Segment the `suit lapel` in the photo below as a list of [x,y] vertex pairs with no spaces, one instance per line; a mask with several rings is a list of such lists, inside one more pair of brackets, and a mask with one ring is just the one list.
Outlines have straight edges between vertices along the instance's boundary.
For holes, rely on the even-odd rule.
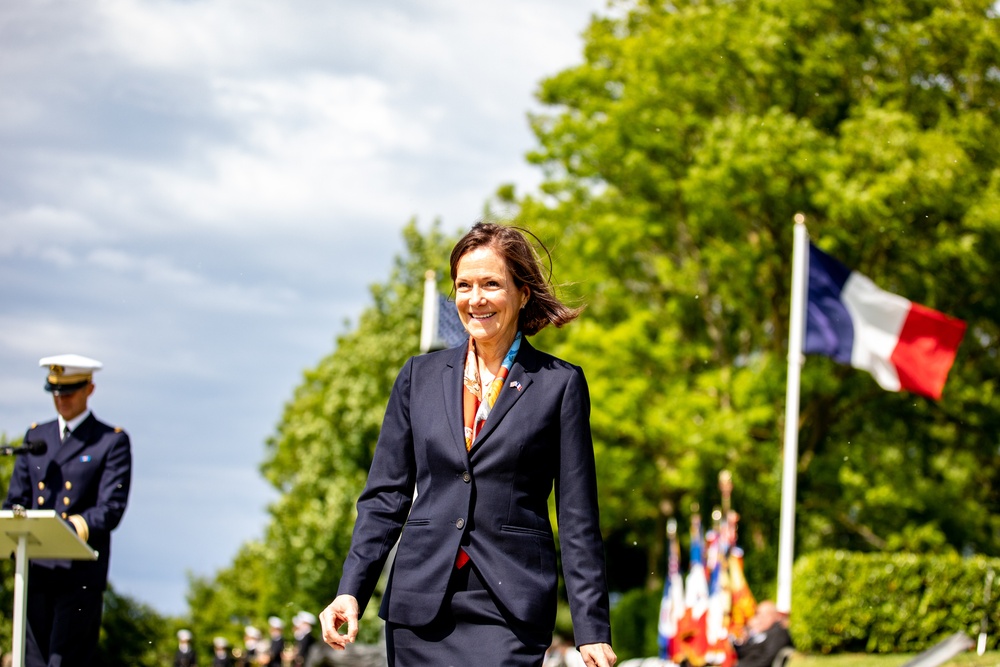
[[83,450],[91,439],[97,422],[92,413],[69,435],[67,439],[59,444],[56,456],[53,458],[60,466],[73,458]]
[[495,403],[474,444],[474,449],[484,442],[496,428],[516,402],[524,395],[532,382],[531,375],[528,369],[533,367],[535,352],[526,339],[522,339],[521,347]]
[[464,386],[463,381],[465,356],[467,352],[467,347],[457,347],[455,353],[449,356],[442,375],[442,387],[444,398],[445,413],[447,417],[449,432],[454,435],[454,441],[460,450],[464,460],[468,462],[468,453],[465,446],[463,411],[463,396]]

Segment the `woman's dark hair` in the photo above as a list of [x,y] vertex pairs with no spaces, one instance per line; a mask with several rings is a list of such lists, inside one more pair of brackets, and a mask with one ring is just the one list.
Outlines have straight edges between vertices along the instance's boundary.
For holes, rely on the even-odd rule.
[[[490,247],[502,258],[513,276],[517,289],[527,285],[530,291],[528,302],[519,314],[519,329],[526,335],[534,335],[550,324],[560,328],[578,316],[583,308],[569,308],[555,296],[551,282],[551,255],[542,242],[528,230],[517,227],[491,223],[477,222],[467,234],[453,248],[450,259],[450,273],[453,284],[456,278],[458,261],[467,253],[481,247]],[[543,276],[540,258],[524,235],[532,235],[549,260],[550,278]]]

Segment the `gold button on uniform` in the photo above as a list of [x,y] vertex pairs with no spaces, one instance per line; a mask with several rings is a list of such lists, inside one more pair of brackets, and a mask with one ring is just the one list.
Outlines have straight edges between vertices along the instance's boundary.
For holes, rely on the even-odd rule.
[[37,500],[39,506],[46,504],[45,503],[45,499],[43,496],[39,496]]
[[64,512],[60,514],[63,519],[67,519],[67,515],[68,516],[66,512]]
[[64,497],[63,499],[63,503],[66,507],[67,506],[70,504],[70,500],[68,497]]
[[38,483],[38,488],[39,490],[43,490],[45,489],[45,485],[44,482],[40,481]]
[[66,481],[65,484],[65,488],[68,490],[72,489],[72,484],[70,481]]

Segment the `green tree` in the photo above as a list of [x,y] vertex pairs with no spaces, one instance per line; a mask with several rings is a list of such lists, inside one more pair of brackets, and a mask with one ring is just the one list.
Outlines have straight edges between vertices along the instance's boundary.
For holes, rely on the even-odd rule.
[[272,608],[270,601],[276,598],[277,583],[271,571],[273,551],[261,540],[252,540],[242,545],[231,565],[217,572],[211,577],[189,577],[189,588],[187,598],[195,644],[201,650],[210,650],[213,637],[224,637],[234,646],[242,646],[245,626],[250,625],[260,628],[267,628],[266,620],[271,614],[288,618],[299,609],[287,614],[285,608]]
[[167,620],[150,607],[131,598],[117,593],[110,584],[104,596],[104,611],[102,617],[101,635],[95,662],[103,667],[158,667],[171,663],[176,645],[171,626]]
[[663,572],[662,526],[669,512],[718,503],[715,475],[724,467],[734,474],[749,576],[759,591],[772,585],[775,564],[793,215],[804,212],[815,242],[891,291],[965,319],[971,325],[942,401],[884,392],[865,374],[812,357],[803,372],[798,551],[823,548],[995,551],[1000,544],[1000,500],[991,481],[998,475],[997,335],[998,181],[998,56],[1000,40],[991,2],[711,0],[618,2],[615,17],[595,18],[586,34],[585,62],[544,80],[537,96],[553,110],[531,119],[541,146],[529,157],[547,174],[540,193],[519,197],[503,187],[498,197],[543,237],[558,239],[556,265],[590,304],[582,322],[551,340],[557,353],[584,365],[591,379],[605,530],[617,545],[636,543],[647,559],[648,584],[654,585]]

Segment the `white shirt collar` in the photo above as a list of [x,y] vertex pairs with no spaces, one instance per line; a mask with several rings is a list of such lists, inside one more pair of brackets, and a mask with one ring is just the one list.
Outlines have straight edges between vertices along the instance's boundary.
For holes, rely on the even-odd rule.
[[72,433],[91,413],[90,409],[84,410],[84,412],[68,422],[60,415],[58,417],[60,437],[67,425]]

